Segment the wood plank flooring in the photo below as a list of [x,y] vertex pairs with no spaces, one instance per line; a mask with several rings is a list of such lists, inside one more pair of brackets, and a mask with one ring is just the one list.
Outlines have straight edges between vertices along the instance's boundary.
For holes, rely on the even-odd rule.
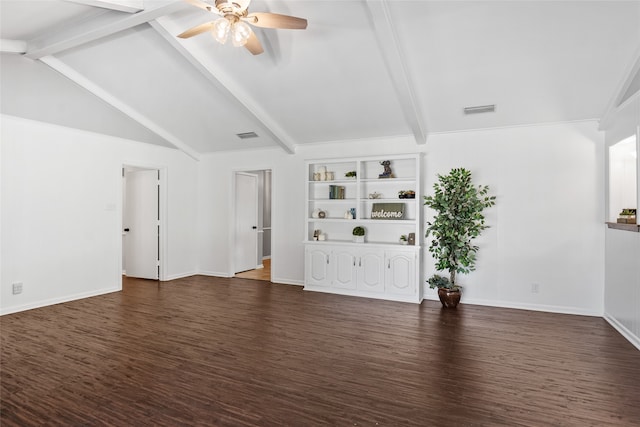
[[461,304],[457,310],[444,310],[431,300],[417,305],[307,292],[298,287],[233,278],[225,279],[198,276],[166,282],[127,279],[121,292],[0,317],[1,335],[1,372],[0,423],[3,427],[41,425],[90,426],[512,426],[640,426],[640,353],[601,318],[524,311]]
[[251,270],[235,274],[235,278],[250,279],[268,281],[268,283],[271,279],[271,259],[263,259],[263,268]]

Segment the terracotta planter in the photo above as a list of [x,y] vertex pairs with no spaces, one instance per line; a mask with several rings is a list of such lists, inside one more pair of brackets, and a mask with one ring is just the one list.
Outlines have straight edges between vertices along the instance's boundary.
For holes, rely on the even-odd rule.
[[454,290],[443,288],[438,288],[438,295],[441,302],[444,308],[456,308],[456,307],[460,301],[461,295],[460,290]]

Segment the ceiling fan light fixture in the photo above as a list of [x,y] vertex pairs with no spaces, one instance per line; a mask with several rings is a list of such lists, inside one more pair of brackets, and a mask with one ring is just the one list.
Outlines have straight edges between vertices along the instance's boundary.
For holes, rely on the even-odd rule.
[[236,47],[244,46],[247,42],[251,34],[251,29],[248,24],[242,21],[238,21],[233,24],[231,29],[232,43]]
[[213,22],[213,27],[212,34],[215,40],[222,44],[225,44],[228,38],[231,28],[231,23],[226,18],[222,17]]

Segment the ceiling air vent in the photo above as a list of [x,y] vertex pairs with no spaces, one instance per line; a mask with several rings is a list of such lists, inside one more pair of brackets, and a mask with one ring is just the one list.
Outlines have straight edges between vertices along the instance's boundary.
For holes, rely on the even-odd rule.
[[464,115],[475,114],[493,112],[495,112],[495,104],[491,105],[475,106],[469,107],[465,107],[464,110]]
[[254,132],[243,132],[245,133],[241,133],[235,134],[241,139],[249,139],[258,137],[258,135]]

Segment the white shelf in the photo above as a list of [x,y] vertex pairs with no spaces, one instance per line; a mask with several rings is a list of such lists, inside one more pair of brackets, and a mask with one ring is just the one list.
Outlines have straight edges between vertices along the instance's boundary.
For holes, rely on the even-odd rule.
[[320,202],[324,203],[341,202],[348,202],[352,203],[357,202],[357,199],[353,198],[337,199],[331,199],[327,198],[325,199],[319,198],[315,198],[313,199],[309,199],[309,202]]
[[[307,218],[305,224],[305,290],[315,291],[419,303],[422,299],[422,281],[420,277],[422,230],[420,188],[420,158],[417,154],[347,159],[329,159],[307,162],[305,200]],[[397,206],[384,206],[385,211],[399,210],[402,204],[405,219],[371,219],[373,206],[378,203]],[[366,229],[365,243],[353,243],[352,232],[357,225]],[[390,159],[392,172],[397,178],[378,178],[385,168],[379,162]],[[331,185],[344,187],[345,199],[329,199]],[[400,244],[400,236],[414,233],[415,245]],[[407,199],[398,197],[399,192],[413,190],[417,198]],[[315,210],[325,211],[327,218],[312,218]],[[341,216],[355,208],[356,219],[348,219]],[[325,176],[328,172],[337,180],[316,180],[318,176]],[[351,171],[356,171],[356,178],[343,179],[344,174]],[[315,231],[320,233],[324,240],[314,240]],[[371,193],[378,193],[381,198],[369,199]]]
[[[327,236],[327,241],[349,240],[353,226],[362,225],[367,229],[367,238],[380,243],[396,246],[400,235],[415,234],[417,244],[422,233],[421,223],[422,201],[420,197],[420,159],[418,154],[361,158],[327,159],[307,162],[306,193],[307,217],[305,235],[306,241],[311,242],[316,229]],[[371,219],[371,211],[375,203],[404,204],[404,219]],[[346,198],[342,199],[329,199],[329,189],[331,185],[343,186]],[[396,177],[390,178],[381,178],[377,176],[385,171],[380,162],[384,160],[390,160],[392,172]],[[414,190],[417,196],[413,199],[399,198],[398,191]],[[334,176],[333,180],[317,180],[313,178],[324,171]],[[352,208],[356,210],[356,218],[352,219],[343,218],[344,213]],[[319,209],[326,213],[327,218],[312,218],[312,212]],[[350,171],[356,171],[356,178],[343,178],[344,174]],[[378,193],[382,197],[375,199],[369,198],[370,193]]]
[[357,179],[353,178],[355,179],[347,179],[341,180],[337,179],[331,180],[323,180],[325,181],[319,180],[317,181],[313,180],[309,180],[308,183],[311,184],[335,184],[333,183],[342,184],[355,184],[357,183]]
[[370,198],[363,198],[362,201],[367,202],[371,202],[373,203],[378,202],[391,203],[395,202],[399,203],[406,202],[414,202],[416,198],[412,199],[391,198],[380,198],[376,199]]
[[416,178],[364,178],[359,180],[361,181],[359,182],[366,183],[387,183],[385,184],[393,183],[397,184],[398,183],[411,183],[411,184],[416,182]]

